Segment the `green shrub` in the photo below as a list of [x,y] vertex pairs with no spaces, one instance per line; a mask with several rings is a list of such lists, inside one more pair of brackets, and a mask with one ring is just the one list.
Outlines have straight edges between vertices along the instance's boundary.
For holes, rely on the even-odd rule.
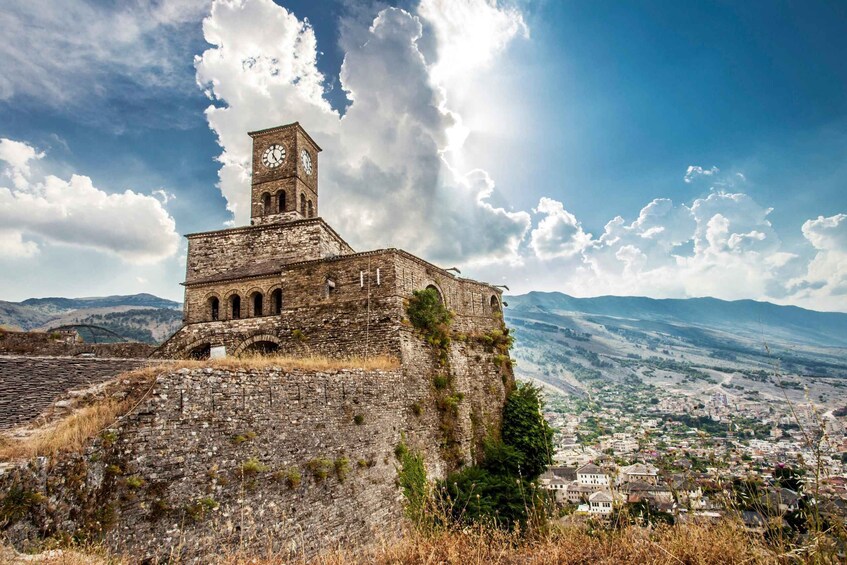
[[429,344],[444,349],[450,343],[449,331],[452,315],[444,305],[438,292],[433,287],[422,290],[414,291],[412,297],[409,301],[406,310],[409,320],[415,328],[421,332]]
[[415,402],[410,405],[410,408],[412,412],[415,416],[419,416],[423,413],[423,409],[420,403],[419,402]]
[[250,458],[241,465],[241,470],[244,475],[250,476],[265,472],[268,470],[268,467],[262,463],[256,458]]
[[143,478],[137,475],[133,475],[125,479],[125,483],[128,488],[133,489],[138,489],[144,486],[145,482]]
[[339,481],[343,482],[349,472],[350,468],[350,463],[348,457],[341,457],[336,459],[333,463],[334,468],[336,476],[338,477]]
[[445,375],[436,375],[433,379],[433,386],[438,390],[442,390],[448,387],[449,383],[449,378]]
[[407,515],[414,523],[419,524],[424,517],[427,495],[427,480],[423,457],[420,453],[409,450],[402,442],[395,447],[395,453],[400,464],[398,471],[398,481],[406,500],[405,508]]
[[356,414],[354,417],[354,423],[357,425],[362,425],[364,422],[364,416],[361,414]]
[[299,329],[294,329],[291,334],[292,338],[297,341],[302,342],[303,342],[307,341],[307,337],[303,331]]
[[243,434],[239,434],[232,437],[232,443],[235,445],[239,445],[245,442],[249,441],[257,437],[257,433],[252,431],[248,431]]
[[273,475],[273,480],[279,483],[284,482],[289,489],[296,489],[301,483],[302,478],[299,470],[295,467],[292,467],[276,471]]
[[325,458],[316,458],[311,460],[307,463],[307,467],[317,481],[321,481],[327,478],[329,474],[334,468],[334,462]]

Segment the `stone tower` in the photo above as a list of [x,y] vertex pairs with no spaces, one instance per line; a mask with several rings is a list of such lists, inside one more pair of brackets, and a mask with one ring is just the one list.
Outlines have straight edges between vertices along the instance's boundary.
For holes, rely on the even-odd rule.
[[298,123],[290,124],[248,133],[253,140],[252,161],[251,224],[258,225],[316,217],[318,213],[318,153],[322,150]]

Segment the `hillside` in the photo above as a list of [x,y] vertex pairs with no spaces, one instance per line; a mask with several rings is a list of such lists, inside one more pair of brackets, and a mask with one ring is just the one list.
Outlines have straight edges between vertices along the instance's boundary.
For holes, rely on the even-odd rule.
[[602,297],[581,299],[558,293],[533,292],[509,298],[505,316],[516,337],[515,357],[518,361],[517,376],[536,379],[569,393],[586,391],[585,383],[594,380],[622,382],[628,377],[635,376],[672,393],[703,397],[714,392],[776,400],[787,396],[802,400],[804,386],[824,405],[834,405],[847,381],[847,314],[819,312],[747,300],[729,302],[711,298],[657,300],[640,297]]
[[[128,339],[152,344],[161,342],[179,328],[182,322],[181,304],[148,294],[79,298],[32,298],[19,302],[0,301],[0,326],[24,330],[46,330],[68,324],[88,324],[104,327]],[[89,337],[82,331],[83,338]]]

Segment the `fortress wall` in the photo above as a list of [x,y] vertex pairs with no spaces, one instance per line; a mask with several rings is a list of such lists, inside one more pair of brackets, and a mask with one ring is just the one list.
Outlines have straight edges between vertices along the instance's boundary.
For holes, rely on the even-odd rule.
[[242,268],[250,267],[263,262],[278,261],[280,264],[352,253],[352,249],[319,218],[202,233],[188,236],[189,243],[186,276],[188,282]]
[[206,344],[225,345],[228,356],[234,354],[245,341],[256,336],[273,336],[279,343],[279,352],[284,355],[324,355],[332,357],[367,356],[384,355],[400,359],[398,329],[401,323],[399,315],[402,309],[395,297],[371,301],[369,311],[367,299],[347,302],[342,309],[333,304],[328,304],[286,309],[279,315],[225,321],[196,323],[185,326],[155,353],[156,358],[179,358],[187,355],[187,350]]
[[[56,462],[36,462],[0,474],[0,491],[39,492],[47,498],[29,509],[24,517],[3,532],[20,549],[30,540],[63,533],[80,534],[102,524],[106,542],[115,551],[141,557],[163,556],[176,549],[189,557],[219,555],[222,549],[242,547],[259,555],[268,548],[308,556],[341,543],[362,544],[396,533],[402,524],[402,495],[397,486],[395,448],[402,439],[424,454],[430,476],[443,476],[449,466],[442,457],[442,417],[438,410],[431,376],[441,369],[433,363],[430,348],[407,332],[403,346],[410,361],[393,371],[342,370],[325,372],[260,370],[235,372],[212,369],[184,369],[160,376],[150,398],[85,452]],[[478,345],[464,344],[450,352],[456,366],[456,388],[464,393],[458,426],[468,463],[474,450],[471,439],[474,428],[497,426],[504,398],[502,380],[492,365],[473,361],[488,354]],[[343,481],[332,468],[322,481],[309,470],[310,462],[323,458],[333,462],[347,458],[350,469]],[[241,467],[252,458],[262,464],[261,471],[245,474]],[[293,487],[286,484],[288,470],[297,469],[302,481]],[[471,424],[472,413],[486,416]],[[411,406],[416,403],[423,408],[417,416]]]
[[142,359],[112,359],[57,357],[22,357],[0,356],[0,429],[10,428],[31,421],[48,408],[56,398],[69,390],[81,388],[108,380],[120,373],[140,367],[146,362]]
[[[207,303],[210,296],[218,296],[221,305],[220,318],[230,319],[231,315],[226,298],[233,293],[239,293],[242,301],[241,308],[242,318],[252,316],[252,305],[249,300],[250,294],[257,290],[263,293],[265,313],[271,310],[271,292],[278,287],[282,290],[283,309],[293,311],[305,308],[319,308],[329,305],[337,310],[336,317],[344,315],[348,310],[355,311],[363,302],[366,306],[369,295],[373,308],[376,302],[395,296],[394,272],[390,254],[359,254],[325,261],[300,263],[284,267],[278,272],[268,276],[248,278],[191,286],[186,289],[186,309],[188,322],[209,321],[212,317]],[[336,287],[330,292],[327,287],[327,279],[332,279]],[[380,272],[380,279],[377,285],[377,268]],[[313,315],[324,317],[324,312]]]

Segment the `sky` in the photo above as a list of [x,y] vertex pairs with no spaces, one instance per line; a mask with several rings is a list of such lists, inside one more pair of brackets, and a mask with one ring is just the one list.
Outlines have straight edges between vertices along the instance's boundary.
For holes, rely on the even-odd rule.
[[496,0],[175,0],[171,1],[13,0],[0,6],[0,299],[150,293],[181,301],[187,233],[249,224],[250,131],[299,121],[320,145],[320,214],[357,250],[398,246],[466,276],[508,286],[511,292],[560,291],[577,296],[624,295],[765,300],[820,310],[847,312],[847,33],[847,4],[835,2],[723,2]]

